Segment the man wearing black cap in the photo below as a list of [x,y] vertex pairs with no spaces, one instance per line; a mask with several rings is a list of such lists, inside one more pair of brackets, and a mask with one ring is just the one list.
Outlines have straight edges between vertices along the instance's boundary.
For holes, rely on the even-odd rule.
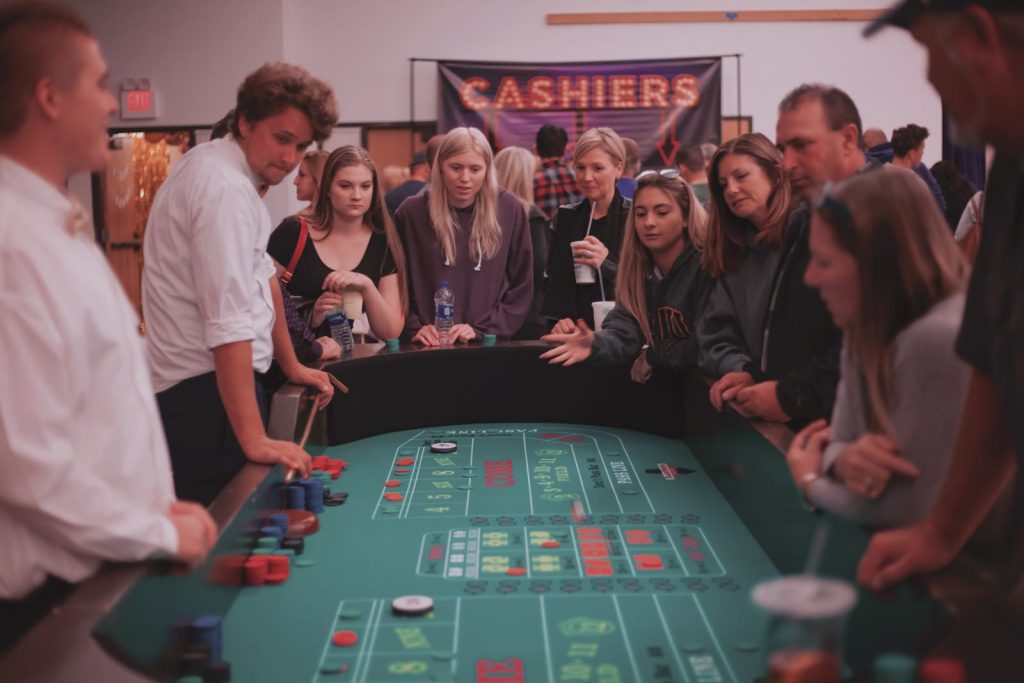
[[406,181],[386,194],[385,201],[389,213],[393,216],[404,200],[419,193],[426,185],[430,175],[430,167],[425,153],[421,151],[415,153],[409,166],[410,176]]
[[929,52],[928,76],[955,121],[955,136],[963,143],[995,145],[998,153],[988,181],[981,244],[969,289],[963,325],[956,346],[958,354],[974,368],[946,484],[929,519],[914,527],[876,534],[859,566],[858,580],[871,588],[881,589],[915,574],[937,570],[952,561],[984,518],[1016,470],[1018,484],[1024,476],[1020,460],[1024,455],[1024,297],[1024,188],[1024,27],[1024,3],[1019,0],[908,0],[897,4],[864,32],[869,36],[887,24],[906,28]]

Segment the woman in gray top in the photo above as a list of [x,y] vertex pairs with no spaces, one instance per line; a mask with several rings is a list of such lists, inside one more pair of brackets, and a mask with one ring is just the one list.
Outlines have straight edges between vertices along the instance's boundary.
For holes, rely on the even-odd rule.
[[823,194],[811,222],[810,245],[812,257],[804,279],[819,291],[843,336],[842,373],[830,427],[821,419],[799,433],[786,457],[795,481],[811,503],[864,524],[882,527],[911,525],[926,516],[943,484],[970,372],[953,351],[962,316],[967,268],[927,187],[912,173],[897,169],[857,175]]

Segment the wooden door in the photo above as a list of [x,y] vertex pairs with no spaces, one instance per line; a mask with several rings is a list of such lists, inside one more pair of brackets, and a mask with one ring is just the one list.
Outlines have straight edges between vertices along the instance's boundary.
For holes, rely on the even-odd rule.
[[100,184],[103,201],[103,247],[111,267],[121,283],[129,300],[141,316],[142,233],[144,229],[144,218],[140,229],[139,210],[139,191],[134,160],[135,140],[133,136],[116,137],[116,147],[111,149],[110,162],[101,177]]
[[102,197],[102,238],[104,251],[129,300],[142,318],[141,293],[141,279],[143,264],[142,244],[147,219],[156,193],[175,163],[190,146],[190,134],[183,131],[168,132],[150,131],[119,135],[114,138],[110,162],[100,178],[100,193]]
[[[424,149],[425,144],[420,135],[406,127],[394,127],[392,128],[367,128],[365,132],[367,144],[367,151],[379,170],[389,166],[408,167],[414,152]],[[415,146],[414,150],[411,145]]]

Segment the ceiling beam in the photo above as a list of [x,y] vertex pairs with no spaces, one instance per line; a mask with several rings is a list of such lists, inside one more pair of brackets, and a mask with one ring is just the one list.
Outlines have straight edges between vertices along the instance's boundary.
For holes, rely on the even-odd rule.
[[829,10],[765,10],[743,11],[689,11],[550,13],[546,15],[546,24],[551,25],[639,24],[644,23],[724,23],[751,22],[820,22],[851,21],[864,22],[871,21],[878,17],[884,10],[833,9]]

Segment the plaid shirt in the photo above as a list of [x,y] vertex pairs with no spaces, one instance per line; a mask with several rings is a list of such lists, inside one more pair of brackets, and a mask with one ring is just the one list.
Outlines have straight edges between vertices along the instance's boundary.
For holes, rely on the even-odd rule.
[[543,161],[541,168],[534,176],[534,200],[539,209],[547,216],[549,220],[553,220],[559,206],[580,201],[581,196],[577,190],[576,182],[574,174],[570,168],[559,160]]

